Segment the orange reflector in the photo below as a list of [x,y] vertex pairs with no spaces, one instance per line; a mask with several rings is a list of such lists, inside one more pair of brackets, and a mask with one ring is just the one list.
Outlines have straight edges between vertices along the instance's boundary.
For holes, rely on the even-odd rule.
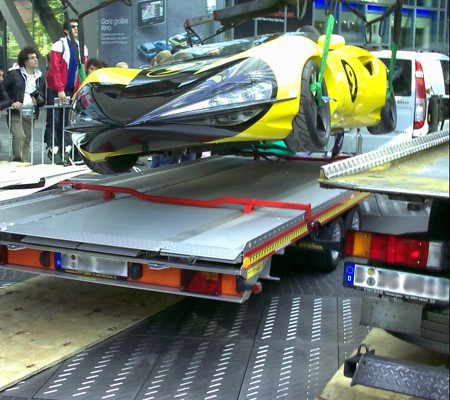
[[347,234],[345,251],[347,256],[354,256],[364,258],[369,258],[370,254],[371,244],[372,238],[372,234],[370,233],[358,231],[349,231]]

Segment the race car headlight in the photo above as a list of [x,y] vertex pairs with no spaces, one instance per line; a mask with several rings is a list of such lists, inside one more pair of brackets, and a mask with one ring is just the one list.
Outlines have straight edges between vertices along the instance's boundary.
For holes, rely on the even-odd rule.
[[262,59],[252,58],[247,58],[210,77],[181,96],[137,120],[130,125],[140,124],[148,122],[178,122],[225,126],[240,124],[249,120],[267,109],[276,97],[277,87],[275,76],[270,67]]
[[209,100],[207,105],[210,107],[216,107],[247,103],[255,101],[262,101],[271,99],[273,89],[272,82],[260,82],[258,83],[249,83],[246,87],[240,88],[219,94]]

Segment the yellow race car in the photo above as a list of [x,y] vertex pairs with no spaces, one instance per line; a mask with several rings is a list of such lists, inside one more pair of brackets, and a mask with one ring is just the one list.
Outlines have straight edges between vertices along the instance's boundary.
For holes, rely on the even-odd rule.
[[387,99],[387,71],[385,65],[368,51],[358,47],[346,45],[343,36],[332,35],[321,86],[317,83],[323,51],[324,36],[320,36],[311,26],[301,32],[282,34],[272,34],[194,47],[181,50],[151,69],[100,69],[89,75],[75,96],[71,105],[69,131],[86,164],[94,171],[107,174],[128,171],[140,156],[169,150],[176,151],[187,148],[231,150],[254,143],[283,140],[289,150],[296,151],[322,149],[327,143],[330,136],[346,128],[367,127],[375,134],[393,131],[396,123],[396,107],[393,93]]

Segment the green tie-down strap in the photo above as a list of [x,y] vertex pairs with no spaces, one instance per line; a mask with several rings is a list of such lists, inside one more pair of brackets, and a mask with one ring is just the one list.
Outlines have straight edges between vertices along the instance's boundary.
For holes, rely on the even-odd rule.
[[253,148],[246,148],[242,151],[247,152],[255,152],[255,149],[258,153],[265,154],[270,154],[282,157],[289,156],[296,154],[296,153],[288,149],[283,141],[277,141],[273,142],[266,142],[253,146]]
[[310,89],[312,93],[316,92],[317,93],[316,97],[318,102],[318,107],[322,106],[323,99],[322,98],[322,83],[324,75],[329,48],[330,41],[332,33],[334,28],[335,20],[334,16],[331,12],[328,17],[326,32],[321,62],[318,79],[317,82],[311,84]]
[[86,72],[85,67],[83,63],[81,63],[79,70],[79,75],[80,83],[82,83],[86,78]]

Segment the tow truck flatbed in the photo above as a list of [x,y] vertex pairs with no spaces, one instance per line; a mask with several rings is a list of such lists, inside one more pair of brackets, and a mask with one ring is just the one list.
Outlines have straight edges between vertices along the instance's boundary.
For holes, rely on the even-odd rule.
[[[365,291],[362,300],[361,324],[384,329],[413,344],[438,352],[447,357],[449,353],[449,280],[448,257],[450,203],[449,194],[449,130],[445,129],[416,139],[322,167],[320,180],[323,187],[350,188],[375,193],[387,194],[390,198],[422,203],[430,208],[426,230],[406,232],[399,235],[394,234],[396,222],[389,217],[380,216],[376,222],[383,224],[383,234],[379,233],[376,226],[366,226],[363,232],[348,232],[344,262],[344,282],[347,287]],[[380,343],[376,349],[361,345],[357,354],[346,361],[343,370],[345,377],[352,378],[351,385],[362,385],[428,399],[448,399],[449,387],[448,366],[435,368],[425,364],[412,363],[381,356],[385,345]],[[419,262],[419,254],[427,254],[423,260]],[[348,397],[356,398],[359,393],[350,393]]]
[[436,198],[449,199],[449,130],[445,129],[411,141],[357,156],[331,164],[322,167],[320,179],[321,187],[342,188],[384,194],[400,199],[404,198],[413,199]]
[[[126,174],[95,180],[95,187],[105,189],[106,196],[97,190],[74,190],[79,183],[89,183],[89,176],[74,183],[62,183],[60,187],[33,195],[0,203],[0,263],[11,268],[123,286],[239,302],[246,300],[254,289],[259,277],[270,278],[270,257],[307,234],[307,222],[313,218],[323,224],[353,207],[367,196],[353,191],[320,189],[317,180],[321,161],[282,161],[254,160],[249,157],[212,157],[184,164],[142,172]],[[120,188],[146,195],[163,197],[162,202],[147,201],[127,193],[120,193]],[[205,291],[194,289],[195,273],[200,273],[209,289]],[[225,203],[205,208],[201,202],[222,198]],[[173,199],[189,199],[193,205],[173,204]]]

